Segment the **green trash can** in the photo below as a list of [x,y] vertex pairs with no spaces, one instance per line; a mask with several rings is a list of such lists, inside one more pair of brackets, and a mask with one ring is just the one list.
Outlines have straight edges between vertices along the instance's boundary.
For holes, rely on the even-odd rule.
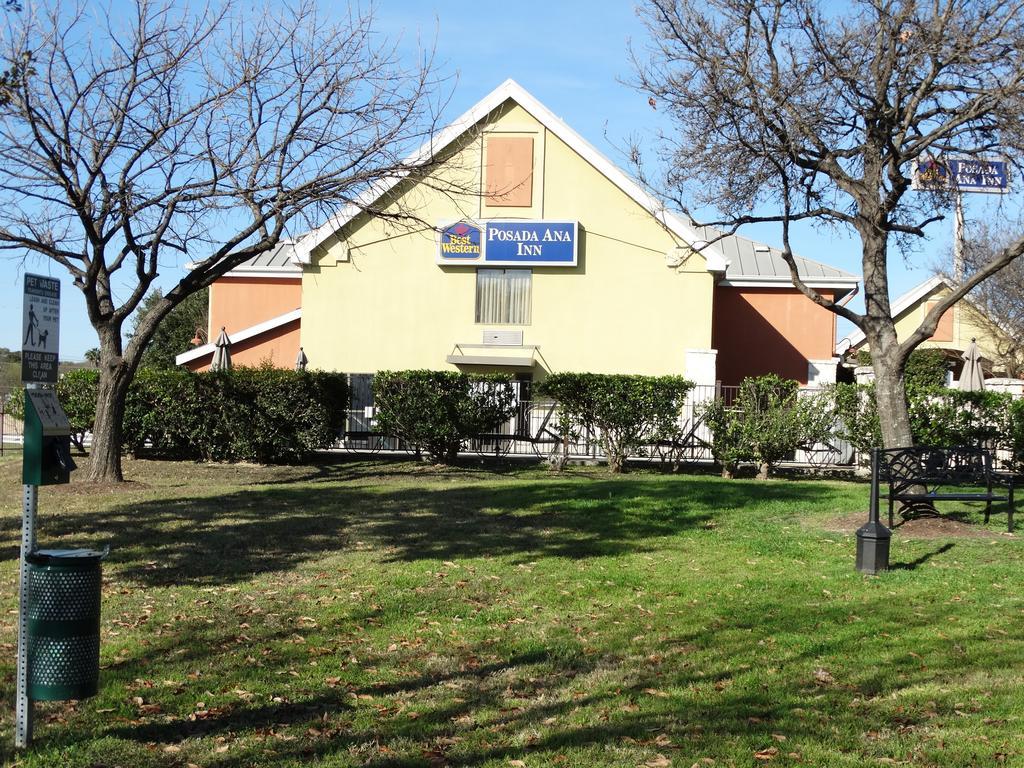
[[27,556],[28,682],[28,699],[36,701],[55,701],[86,698],[97,694],[99,673],[101,585],[101,561],[107,553],[88,549],[64,550],[47,549],[34,551]]

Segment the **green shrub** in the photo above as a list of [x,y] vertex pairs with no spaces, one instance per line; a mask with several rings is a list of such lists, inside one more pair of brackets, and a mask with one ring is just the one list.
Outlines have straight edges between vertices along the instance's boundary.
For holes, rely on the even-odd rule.
[[942,349],[916,349],[910,354],[905,367],[905,383],[909,392],[918,389],[932,389],[945,386],[947,374],[950,369],[950,362]]
[[1016,399],[1010,404],[1007,429],[1007,433],[1004,439],[1004,444],[1010,455],[1008,463],[1008,468],[1016,472],[1024,472],[1024,399]]
[[881,428],[875,394],[875,386],[873,382],[866,384],[840,383],[832,388],[837,416],[837,436],[851,444],[857,451],[861,458],[868,457],[871,447],[882,445]]
[[[904,368],[905,385],[908,392],[920,388],[928,389],[945,385],[947,373],[950,369],[950,362],[943,350],[929,348],[923,349],[919,348],[911,352]],[[857,355],[858,364],[864,366],[872,366],[870,353],[862,350]]]
[[1003,442],[1009,428],[1010,395],[1004,393],[963,391],[943,388],[913,390],[908,398],[912,432],[915,444],[947,447],[969,445],[992,445]]
[[24,419],[24,387],[18,387],[10,390],[6,397],[4,408],[4,412],[9,416],[20,421]]
[[433,461],[452,462],[465,441],[477,434],[494,431],[515,413],[516,403],[511,377],[506,375],[473,375],[452,371],[407,370],[403,371],[381,371],[374,376],[373,387],[378,429],[426,451]]
[[717,398],[706,402],[700,410],[700,415],[711,434],[710,450],[713,458],[722,467],[722,477],[732,478],[738,466],[742,463],[752,460],[752,455],[746,439],[741,411],[731,405],[726,405],[723,399]]
[[136,455],[147,448],[154,454],[167,457],[225,461],[242,458],[235,449],[231,426],[231,413],[246,404],[235,403],[230,382],[238,369],[229,372],[196,374],[185,370],[146,368],[139,370],[129,390],[123,422],[123,437],[125,450]]
[[[195,374],[181,369],[140,368],[129,387],[122,426],[123,448],[135,456],[144,451],[157,456],[222,461],[249,461],[266,463],[302,461],[314,451],[331,446],[344,423],[349,398],[344,374],[282,370],[266,366],[258,368],[237,368],[224,372]],[[81,449],[84,433],[93,429],[99,377],[97,370],[81,369],[62,375],[57,386],[58,396],[71,424],[73,439]],[[23,391],[15,390],[14,407],[23,412]]]
[[261,463],[297,462],[314,450],[331,445],[342,427],[347,406],[347,392],[343,376],[314,372],[304,373],[267,367],[235,369],[229,379],[235,406],[227,420],[234,437],[234,451]]
[[[79,450],[84,451],[83,443],[85,434],[93,429],[98,389],[99,372],[93,369],[76,369],[60,375],[56,388],[59,400],[69,420],[71,428],[71,440]],[[7,414],[21,421],[24,417],[24,388],[11,389],[4,408]]]
[[735,401],[727,407],[720,399],[710,403],[704,410],[705,420],[712,432],[712,453],[723,469],[723,476],[732,477],[739,462],[751,461],[758,465],[758,479],[767,479],[775,466],[800,448],[810,446],[827,438],[835,420],[832,392],[828,390],[800,395],[798,382],[771,374],[745,379],[741,384]]
[[95,422],[99,375],[98,370],[82,368],[67,372],[58,378],[57,389],[59,401],[69,420],[71,427],[71,438],[78,449],[84,451],[84,435],[92,430]]
[[687,395],[694,385],[680,376],[652,376],[573,373],[557,373],[549,376],[540,386],[540,393],[557,400],[559,422],[563,430],[582,428],[596,430],[611,471],[615,473],[623,471],[626,461],[640,447],[672,434],[675,430]]
[[[1003,445],[1012,442],[1014,404],[1008,394],[989,392],[968,392],[940,387],[908,387],[908,407],[914,444],[947,447],[966,445]],[[836,407],[839,418],[838,436],[850,442],[862,458],[867,456],[871,447],[883,445],[873,382],[867,385],[841,384],[835,386]]]

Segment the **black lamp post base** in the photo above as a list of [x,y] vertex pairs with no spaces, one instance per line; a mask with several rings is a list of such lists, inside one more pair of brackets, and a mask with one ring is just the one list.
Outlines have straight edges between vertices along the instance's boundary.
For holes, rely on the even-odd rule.
[[872,575],[889,569],[889,557],[891,533],[880,521],[870,521],[856,531],[857,540],[856,563],[856,569],[861,572]]

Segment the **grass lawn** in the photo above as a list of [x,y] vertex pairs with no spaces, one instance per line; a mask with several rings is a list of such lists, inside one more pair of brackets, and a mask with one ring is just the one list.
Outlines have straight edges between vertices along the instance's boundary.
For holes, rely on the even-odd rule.
[[982,538],[912,540],[898,532],[893,539],[894,571],[875,579],[854,572],[854,536],[829,531],[826,521],[867,509],[867,485],[835,481],[744,481],[638,473],[612,479],[596,468],[554,474],[534,467],[438,469],[411,463],[350,461],[291,469],[130,461],[126,488],[91,488],[80,483],[40,491],[41,544],[112,546],[105,568],[101,693],[87,702],[37,704],[36,745],[21,757],[12,748],[21,459],[0,461],[0,591],[4,612],[0,634],[0,762],[39,767],[250,766],[704,766],[1024,765],[1024,547],[997,514]]

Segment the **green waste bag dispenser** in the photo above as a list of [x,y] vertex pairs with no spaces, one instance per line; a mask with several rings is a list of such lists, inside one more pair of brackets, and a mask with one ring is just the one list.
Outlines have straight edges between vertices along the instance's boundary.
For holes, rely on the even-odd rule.
[[27,485],[42,485],[61,484],[69,482],[71,472],[76,468],[70,452],[70,423],[59,403],[56,391],[47,389],[26,389],[25,397],[23,483]]

